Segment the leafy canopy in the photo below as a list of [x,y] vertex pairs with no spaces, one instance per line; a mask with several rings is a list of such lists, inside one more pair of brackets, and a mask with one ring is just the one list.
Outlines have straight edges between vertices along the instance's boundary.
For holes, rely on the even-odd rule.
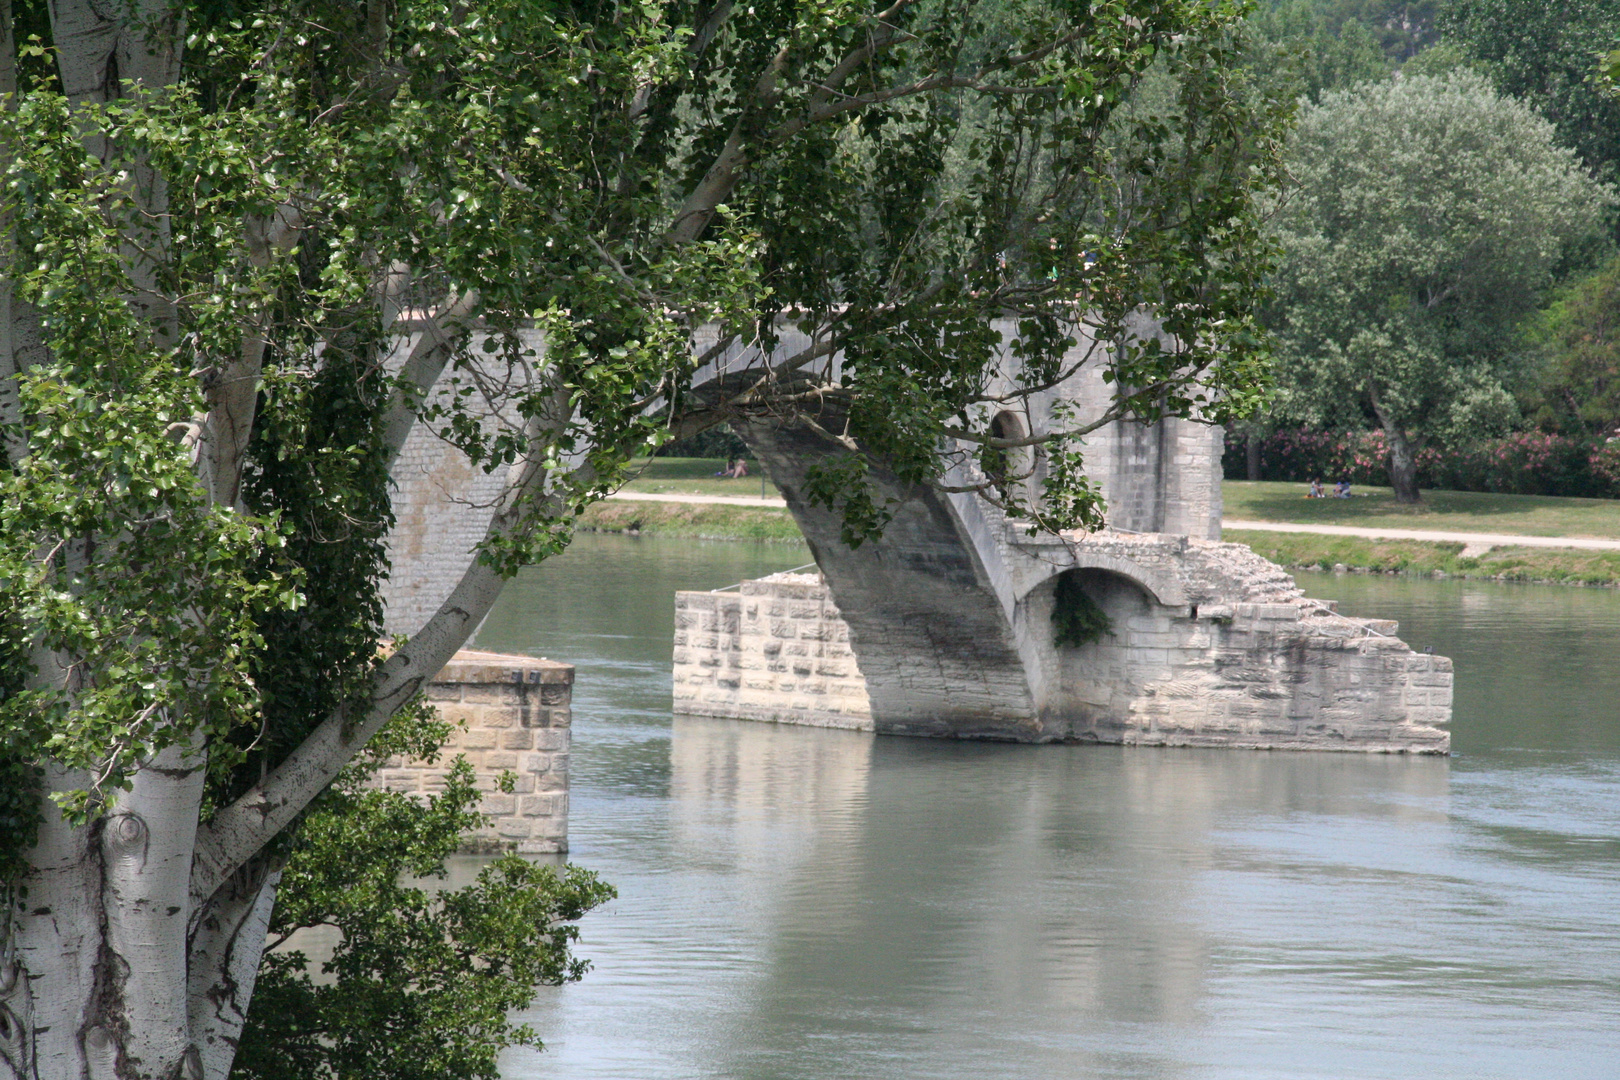
[[1419,76],[1332,93],[1303,111],[1288,150],[1295,187],[1277,214],[1277,234],[1285,252],[1273,316],[1277,334],[1282,405],[1294,417],[1315,424],[1358,426],[1377,410],[1417,440],[1461,441],[1503,429],[1516,415],[1512,393],[1529,374],[1531,362],[1515,345],[1517,324],[1535,308],[1562,248],[1594,231],[1612,194],[1589,180],[1572,151],[1559,146],[1553,127],[1521,103],[1500,96],[1479,76],[1463,72],[1443,78]]
[[1613,0],[1566,0],[1552,5],[1531,0],[1450,0],[1438,20],[1447,41],[1457,43],[1480,62],[1499,92],[1526,100],[1554,124],[1563,142],[1576,148],[1589,167],[1609,179],[1620,162],[1620,104],[1596,77],[1600,58],[1615,48],[1620,30],[1620,4]]
[[[20,658],[49,654],[62,672],[0,701],[0,730],[16,761],[48,757],[93,778],[66,803],[94,814],[142,760],[171,741],[204,746],[221,801],[278,761],[329,708],[364,711],[394,407],[401,397],[483,469],[524,469],[478,557],[504,574],[564,547],[574,513],[621,482],[629,459],[668,438],[731,420],[817,414],[863,453],[818,475],[811,494],[845,511],[851,541],[873,536],[889,517],[866,480],[873,462],[910,483],[937,483],[954,461],[995,443],[989,419],[1005,402],[994,317],[1015,320],[1022,373],[1010,396],[1029,399],[1066,374],[1059,359],[1083,330],[1115,348],[1101,363],[1119,392],[1114,415],[1225,414],[1252,406],[1264,367],[1255,310],[1269,254],[1253,205],[1273,179],[1284,103],[1256,92],[1238,67],[1242,5],[1174,0],[991,3],[921,0],[878,13],[842,2],[612,5],[406,0],[382,9],[316,0],[275,0],[256,7],[195,9],[179,85],[71,105],[43,78],[0,123],[17,296],[40,311],[40,356],[23,377],[0,555],[2,649]],[[203,422],[221,380],[263,386],[237,501],[196,483]],[[400,320],[440,336],[481,391],[430,405],[390,364]],[[1044,514],[1053,527],[1096,522],[1101,500],[1080,476],[1080,436],[1107,418],[1081,417],[1054,435]],[[701,326],[750,360],[703,394],[688,394]],[[774,351],[785,323],[809,332],[814,348],[784,360]],[[296,671],[325,673],[296,710],[288,685]],[[291,643],[307,627],[342,628],[316,649]],[[1162,320],[1165,337],[1130,333],[1144,309]],[[351,590],[309,612],[330,579]],[[1153,71],[1166,93],[1138,92]]]

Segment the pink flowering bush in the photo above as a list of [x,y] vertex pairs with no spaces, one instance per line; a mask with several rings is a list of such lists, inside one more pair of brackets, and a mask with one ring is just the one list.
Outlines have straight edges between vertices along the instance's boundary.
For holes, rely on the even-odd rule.
[[1590,455],[1588,464],[1593,475],[1608,485],[1612,496],[1620,497],[1620,434],[1596,446]]
[[[1530,430],[1459,447],[1426,447],[1417,454],[1418,482],[1424,488],[1483,492],[1620,498],[1620,437],[1605,443]],[[1331,484],[1344,478],[1354,485],[1388,486],[1387,443],[1383,432],[1328,432],[1282,429],[1264,439],[1261,449],[1262,479],[1307,482],[1315,477]],[[1244,446],[1240,438],[1231,438],[1224,463],[1228,478],[1240,479],[1246,476]]]

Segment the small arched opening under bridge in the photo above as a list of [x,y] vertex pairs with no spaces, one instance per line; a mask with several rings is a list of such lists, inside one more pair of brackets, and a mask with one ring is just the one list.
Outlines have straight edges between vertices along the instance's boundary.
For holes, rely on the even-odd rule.
[[[1008,504],[1010,511],[1015,506],[1023,508],[1020,516],[1035,507],[1041,491],[1041,456],[1037,448],[1030,446],[995,447],[986,445],[980,453],[980,462],[984,473]],[[1026,439],[1030,432],[1024,418],[1014,411],[1001,411],[992,420],[987,433],[994,439],[1013,441]]]

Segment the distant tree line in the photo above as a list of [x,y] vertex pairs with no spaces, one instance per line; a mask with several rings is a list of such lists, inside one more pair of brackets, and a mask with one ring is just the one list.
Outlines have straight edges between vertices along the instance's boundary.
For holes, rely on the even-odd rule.
[[1558,6],[1509,0],[1271,0],[1251,15],[1250,64],[1262,77],[1287,86],[1299,100],[1298,122],[1286,153],[1292,184],[1270,217],[1282,258],[1266,320],[1277,351],[1274,408],[1229,433],[1228,475],[1286,479],[1336,460],[1333,453],[1300,454],[1316,432],[1340,448],[1380,446],[1379,478],[1410,502],[1428,485],[1618,495],[1605,478],[1620,429],[1620,251],[1614,184],[1620,164],[1620,101],[1598,68],[1620,39],[1620,0],[1580,0]]

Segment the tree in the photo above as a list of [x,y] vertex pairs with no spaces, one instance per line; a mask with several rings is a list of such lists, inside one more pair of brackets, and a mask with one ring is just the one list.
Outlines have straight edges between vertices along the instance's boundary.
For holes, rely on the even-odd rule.
[[1620,319],[1620,259],[1611,259],[1604,267],[1564,289],[1530,326],[1531,344],[1546,364],[1533,400],[1538,425],[1573,435],[1602,438],[1620,434]]
[[[362,788],[361,783],[394,752],[434,757],[447,725],[418,719],[395,722],[343,773],[320,809],[308,818],[293,844],[268,930],[276,949],[265,955],[231,1075],[239,1080],[365,1076],[378,1080],[498,1079],[497,1054],[509,1044],[539,1045],[531,1028],[510,1023],[507,1013],[530,1003],[537,984],[557,985],[580,978],[588,965],[569,956],[579,930],[572,922],[615,892],[589,873],[572,866],[563,874],[510,854],[485,865],[472,885],[434,895],[401,879],[442,878],[464,831],[479,824],[479,789],[471,766],[458,757],[446,777],[445,789],[421,805],[406,795]],[[304,951],[286,947],[295,931],[313,927],[333,929],[341,935],[319,985],[311,977]]]
[[1591,169],[1607,177],[1620,160],[1620,104],[1594,76],[1599,57],[1614,48],[1620,28],[1620,4],[1613,0],[1573,0],[1549,5],[1532,0],[1450,0],[1439,20],[1445,40],[1457,43],[1480,60],[1500,92],[1527,100],[1555,125],[1563,142],[1576,148]]
[[1305,108],[1287,151],[1295,186],[1275,219],[1284,254],[1272,318],[1277,334],[1283,408],[1309,423],[1357,425],[1370,416],[1388,437],[1390,473],[1398,502],[1416,502],[1415,452],[1430,440],[1461,441],[1499,431],[1515,417],[1514,393],[1535,365],[1516,343],[1516,325],[1534,309],[1563,247],[1596,229],[1612,194],[1589,180],[1573,152],[1558,145],[1553,127],[1521,103],[1497,95],[1479,76],[1463,72],[1440,78],[1418,76],[1324,95],[1320,105]]
[[1297,93],[1315,101],[1324,90],[1337,89],[1386,77],[1392,69],[1392,57],[1387,56],[1378,32],[1382,27],[1381,12],[1361,13],[1343,4],[1310,0],[1277,0],[1257,7],[1250,21],[1250,36],[1255,54],[1249,62],[1260,76],[1292,80]]
[[[0,169],[4,247],[0,350],[0,762],[6,913],[0,957],[0,1077],[223,1077],[230,1071],[288,860],[342,771],[468,638],[515,569],[563,548],[576,512],[620,483],[632,456],[735,418],[830,422],[863,455],[821,477],[817,496],[843,509],[856,540],[884,525],[869,469],[928,485],[978,454],[1050,444],[1043,522],[1094,523],[1100,502],[1078,473],[1078,438],[1119,416],[1197,412],[1213,420],[1253,402],[1263,362],[1254,310],[1268,264],[1254,199],[1274,181],[1280,104],[1252,92],[1238,69],[1240,5],[1189,0],[831,3],[524,4],[505,0],[268,0],[242,5],[72,1],[13,0],[43,41],[8,42],[0,66]],[[377,648],[389,471],[414,425],[426,424],[508,482],[481,547],[443,608],[384,655]],[[1061,361],[1083,322],[1117,391],[1108,408],[1041,437],[992,433],[991,414],[1068,376]],[[990,318],[1017,319],[1022,375],[1012,394],[988,390],[999,349]],[[689,392],[709,330],[742,355],[727,378]],[[451,365],[478,380],[482,394],[431,404],[426,392]],[[789,356],[776,349],[784,321],[807,331],[811,346]],[[1150,69],[1170,88],[1150,109],[1135,93]],[[1133,335],[1144,308],[1159,316],[1165,335]]]

